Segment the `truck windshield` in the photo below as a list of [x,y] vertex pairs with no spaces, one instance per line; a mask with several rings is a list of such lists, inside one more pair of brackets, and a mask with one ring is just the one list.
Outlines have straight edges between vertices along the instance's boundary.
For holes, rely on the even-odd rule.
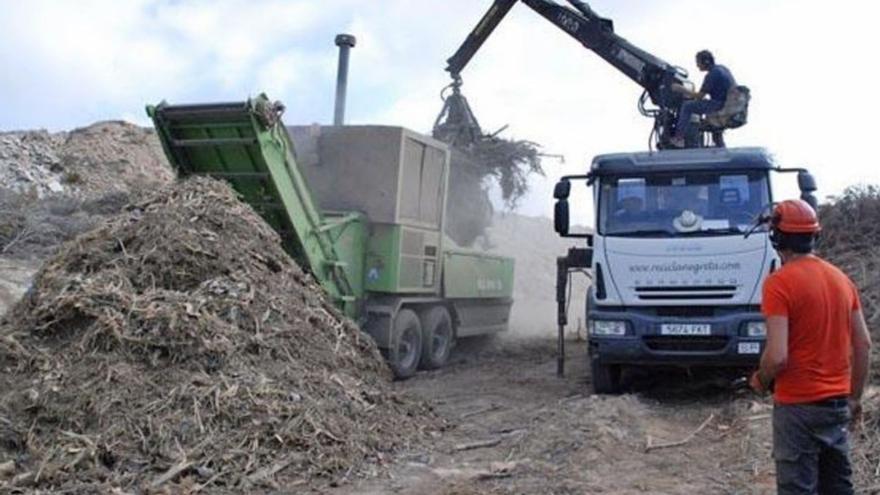
[[601,234],[612,236],[653,237],[739,235],[747,231],[770,200],[769,187],[766,171],[725,171],[698,171],[683,173],[650,174],[602,177],[600,181],[599,218],[598,226]]

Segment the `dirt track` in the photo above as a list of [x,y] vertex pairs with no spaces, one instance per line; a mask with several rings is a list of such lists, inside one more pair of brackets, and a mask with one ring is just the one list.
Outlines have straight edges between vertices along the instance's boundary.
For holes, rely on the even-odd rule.
[[[336,493],[344,494],[417,493],[421,495],[487,493],[774,493],[774,473],[770,455],[770,407],[768,401],[757,401],[747,392],[725,390],[712,385],[712,377],[671,375],[656,379],[648,391],[614,397],[589,395],[584,343],[569,343],[567,375],[561,379],[556,377],[553,340],[472,342],[460,347],[453,363],[442,371],[421,374],[396,386],[400,389],[431,401],[452,426],[431,451],[408,452],[393,459],[387,476],[343,486]],[[649,436],[653,445],[684,440],[708,419],[705,427],[684,445],[646,450]],[[489,442],[490,446],[471,449],[479,442]]]

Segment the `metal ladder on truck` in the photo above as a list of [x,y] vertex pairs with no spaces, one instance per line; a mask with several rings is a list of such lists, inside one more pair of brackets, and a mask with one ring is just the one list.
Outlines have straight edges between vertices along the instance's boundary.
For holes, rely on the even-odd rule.
[[293,147],[281,120],[282,104],[271,102],[264,94],[244,102],[185,105],[169,105],[165,103],[147,107],[147,113],[152,119],[166,154],[180,176],[206,176],[226,180],[281,236],[284,248],[301,266],[311,272],[341,310],[351,317],[357,315],[356,295],[335,247],[332,231],[348,219],[327,221],[316,206],[313,197],[293,155]]

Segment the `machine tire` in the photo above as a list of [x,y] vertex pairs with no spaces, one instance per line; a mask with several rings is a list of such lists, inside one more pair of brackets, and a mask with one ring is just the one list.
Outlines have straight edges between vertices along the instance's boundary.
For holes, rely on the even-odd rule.
[[447,309],[442,306],[434,306],[421,312],[422,334],[422,347],[420,367],[427,370],[442,368],[448,361],[454,342],[454,331],[451,317]]
[[619,394],[621,391],[621,370],[619,365],[604,365],[599,363],[598,359],[591,357],[590,362],[592,389],[595,394]]
[[412,309],[403,308],[397,314],[394,320],[391,339],[391,346],[386,352],[386,358],[396,378],[405,379],[414,375],[418,367],[422,351],[422,329],[420,321],[416,313]]

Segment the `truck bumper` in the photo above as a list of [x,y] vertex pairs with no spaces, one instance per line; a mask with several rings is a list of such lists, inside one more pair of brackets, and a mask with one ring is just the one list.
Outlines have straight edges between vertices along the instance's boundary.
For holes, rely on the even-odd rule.
[[[626,325],[626,336],[606,336],[588,335],[589,356],[602,364],[652,365],[735,367],[753,367],[757,365],[765,342],[764,337],[749,337],[746,333],[747,322],[763,321],[762,315],[756,310],[747,309],[722,312],[706,317],[675,317],[659,316],[648,310],[636,312],[629,308],[625,311],[604,310],[593,308],[588,315],[589,320],[623,321]],[[662,329],[664,324],[708,324],[711,329],[710,335],[665,335]]]

